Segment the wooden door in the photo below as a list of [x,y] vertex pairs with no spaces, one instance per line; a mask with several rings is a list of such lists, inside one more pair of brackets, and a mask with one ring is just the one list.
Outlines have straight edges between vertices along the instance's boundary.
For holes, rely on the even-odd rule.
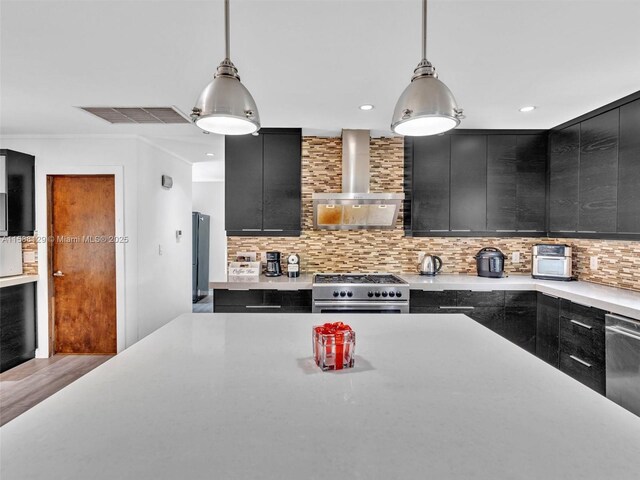
[[50,259],[49,268],[53,286],[50,291],[53,323],[53,353],[100,354],[117,353],[116,331],[115,207],[114,175],[71,175],[69,176],[48,176],[49,214],[49,234],[55,240],[50,243]]

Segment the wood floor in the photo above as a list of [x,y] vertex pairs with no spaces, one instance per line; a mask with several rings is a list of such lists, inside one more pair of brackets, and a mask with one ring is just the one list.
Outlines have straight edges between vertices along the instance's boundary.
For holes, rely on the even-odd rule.
[[0,426],[10,421],[111,358],[114,355],[67,355],[59,354],[47,359],[33,359],[5,372],[0,375]]

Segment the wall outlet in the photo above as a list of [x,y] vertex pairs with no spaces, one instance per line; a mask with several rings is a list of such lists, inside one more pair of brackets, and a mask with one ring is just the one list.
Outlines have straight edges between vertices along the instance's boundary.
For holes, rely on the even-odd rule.
[[163,248],[161,244],[159,244],[158,247],[158,253],[160,256],[163,255]]
[[593,270],[598,270],[598,257],[596,256],[591,256],[590,259],[590,269]]
[[520,252],[513,252],[512,255],[512,263],[517,264],[515,263],[520,263]]
[[23,253],[23,259],[24,263],[35,263],[36,260],[34,251],[26,251],[24,252]]

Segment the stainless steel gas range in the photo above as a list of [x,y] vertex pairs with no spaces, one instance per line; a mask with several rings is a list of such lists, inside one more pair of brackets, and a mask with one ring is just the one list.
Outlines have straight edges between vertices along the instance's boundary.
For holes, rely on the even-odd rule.
[[312,313],[409,313],[409,283],[392,274],[376,273],[374,274],[315,274],[312,289],[313,304]]

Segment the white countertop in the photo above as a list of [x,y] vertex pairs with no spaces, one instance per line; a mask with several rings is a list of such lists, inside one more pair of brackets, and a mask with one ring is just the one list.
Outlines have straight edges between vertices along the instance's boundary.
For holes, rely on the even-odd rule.
[[266,289],[289,290],[307,290],[312,288],[313,280],[313,274],[305,273],[301,273],[299,277],[295,278],[289,278],[286,274],[278,277],[267,277],[262,274],[255,277],[229,276],[227,281],[210,282],[210,288],[215,289],[248,290],[246,289]]
[[[346,478],[361,479],[523,479],[636,480],[640,469],[640,419],[463,315],[363,315],[184,314],[1,428],[0,477],[4,480],[51,479],[257,479]],[[340,319],[349,322],[357,333],[356,367],[338,372],[320,372],[311,359],[311,325]]]
[[0,288],[34,282],[38,281],[38,275],[16,275],[14,276],[4,277],[0,278]]

